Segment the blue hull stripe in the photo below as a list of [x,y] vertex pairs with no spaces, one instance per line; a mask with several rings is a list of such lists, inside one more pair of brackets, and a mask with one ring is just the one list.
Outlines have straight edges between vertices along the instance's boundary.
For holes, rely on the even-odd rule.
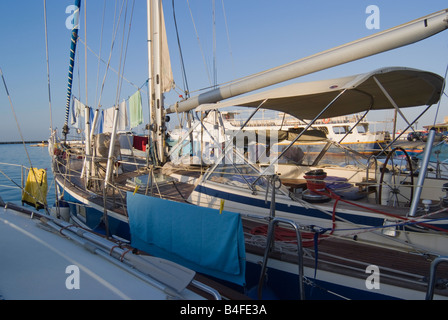
[[[270,209],[270,200],[266,204],[264,200],[244,196],[228,192],[225,192],[200,185],[198,185],[195,190],[196,192],[205,194],[209,196],[218,198],[256,207]],[[319,210],[313,209],[309,209],[296,205],[289,205],[277,202],[276,205],[276,210],[300,216],[300,215],[313,218],[330,220],[331,216],[324,213]],[[346,213],[336,212],[336,221],[340,221],[344,219],[355,224],[375,227],[383,225],[384,217],[372,217]]]

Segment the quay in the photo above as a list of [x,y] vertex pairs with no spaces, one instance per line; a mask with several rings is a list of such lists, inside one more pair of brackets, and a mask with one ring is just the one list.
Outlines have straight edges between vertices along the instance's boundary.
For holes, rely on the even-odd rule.
[[49,142],[42,140],[38,140],[34,141],[24,141],[26,142],[18,141],[14,141],[4,142],[0,141],[0,144],[23,144],[21,143],[30,144],[46,144]]

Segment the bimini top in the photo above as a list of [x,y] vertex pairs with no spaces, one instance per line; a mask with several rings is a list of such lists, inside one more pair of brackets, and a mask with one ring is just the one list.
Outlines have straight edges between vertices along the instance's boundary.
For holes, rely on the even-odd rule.
[[377,70],[367,73],[336,79],[294,84],[234,99],[226,100],[218,103],[201,105],[195,110],[202,111],[232,106],[257,107],[264,101],[262,108],[285,112],[301,119],[313,119],[342,92],[346,90],[320,118],[327,118],[356,113],[369,110],[380,110],[394,108],[393,102],[400,108],[435,104],[439,100],[443,89],[444,79],[438,75],[430,72],[414,69],[398,67],[392,67]]

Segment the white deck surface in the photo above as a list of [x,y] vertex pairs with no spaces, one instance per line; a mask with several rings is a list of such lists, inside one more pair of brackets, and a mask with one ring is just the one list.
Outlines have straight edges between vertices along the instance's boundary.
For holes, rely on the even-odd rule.
[[[167,299],[167,295],[161,290],[139,279],[135,276],[116,266],[100,256],[93,254],[74,242],[63,237],[56,233],[47,231],[38,226],[39,221],[21,213],[0,207],[0,300],[30,300],[34,299],[47,300],[96,299],[141,299],[156,300]],[[79,268],[79,289],[68,289],[65,283],[75,284],[73,271],[66,273],[66,267],[75,266]],[[185,289],[182,296],[187,299],[196,299],[200,297]]]

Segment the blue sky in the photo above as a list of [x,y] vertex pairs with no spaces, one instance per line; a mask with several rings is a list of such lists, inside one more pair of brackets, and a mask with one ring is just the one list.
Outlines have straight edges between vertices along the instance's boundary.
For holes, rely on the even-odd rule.
[[[216,0],[216,66],[218,83],[223,83],[298,59],[387,29],[448,7],[446,0],[419,1],[415,0],[371,0],[312,1],[290,0]],[[3,71],[20,127],[25,140],[42,140],[48,138],[50,125],[50,114],[46,65],[43,0],[0,1],[0,29],[2,48],[0,52],[0,67]],[[211,85],[205,69],[199,41],[211,74],[213,61],[213,25],[211,0],[188,0],[174,0],[178,27],[190,90],[194,91]],[[448,61],[448,30],[427,40],[399,49],[326,70],[294,80],[298,82],[340,77],[369,71],[386,66],[403,66],[428,70],[444,76]],[[60,130],[64,121],[70,40],[70,32],[65,25],[68,15],[66,8],[73,4],[75,0],[47,0],[47,12],[49,48],[52,113],[52,124]],[[125,77],[137,86],[143,85],[147,78],[146,21],[146,0],[136,0],[133,8],[133,1],[128,0],[126,24],[126,31],[129,26],[132,7],[133,11],[128,49],[126,53]],[[87,40],[89,48],[108,60],[111,44],[115,5],[121,6],[122,1],[106,0],[106,17],[102,43],[101,34],[104,0],[88,0],[82,4],[80,37]],[[105,69],[102,63],[98,74],[98,59],[89,51],[87,60],[88,76],[86,97],[85,80],[85,47],[81,43],[78,47],[73,94],[92,105],[97,105],[98,99],[97,88],[104,76]],[[3,85],[0,89],[0,141],[18,141],[20,137]],[[183,87],[179,64],[179,52],[174,31],[172,1],[163,0],[174,76],[180,92]],[[112,106],[116,100],[117,76],[110,70],[100,104],[105,108]],[[366,8],[370,5],[376,5],[380,10],[380,30],[371,30],[366,27]],[[124,18],[121,19],[110,65],[118,71]],[[118,99],[126,99],[136,91],[135,85],[124,82]],[[369,114],[368,119],[381,121],[392,117],[392,112],[378,112]],[[437,121],[443,121],[443,117],[448,115],[448,98],[443,97]],[[434,122],[435,109],[419,121],[419,126]],[[416,115],[421,108],[405,111],[408,116]],[[84,6],[87,7],[87,35],[84,23]],[[167,95],[168,104],[173,102],[177,94]],[[223,3],[225,8],[226,26],[223,11]],[[200,37],[198,41],[194,25]],[[399,121],[399,127],[405,122]]]

